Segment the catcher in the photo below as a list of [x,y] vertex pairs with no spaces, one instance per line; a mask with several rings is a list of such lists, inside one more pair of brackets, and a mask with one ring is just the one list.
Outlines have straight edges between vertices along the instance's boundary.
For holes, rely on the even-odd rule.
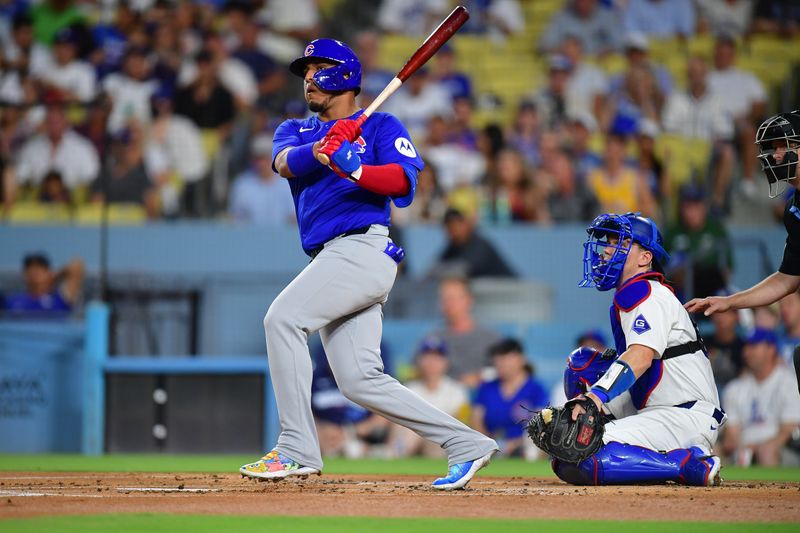
[[693,322],[664,279],[661,266],[669,260],[659,230],[652,221],[632,212],[623,215],[607,214],[597,217],[587,230],[589,237],[584,246],[584,279],[579,285],[605,291],[616,289],[610,314],[617,354],[601,353],[582,348],[572,353],[565,376],[565,391],[570,399],[563,408],[548,408],[536,414],[528,424],[529,435],[538,446],[553,457],[552,468],[561,480],[578,485],[602,485],[673,482],[689,485],[707,486],[720,484],[721,460],[710,453],[726,417],[721,409],[711,367],[701,339]]

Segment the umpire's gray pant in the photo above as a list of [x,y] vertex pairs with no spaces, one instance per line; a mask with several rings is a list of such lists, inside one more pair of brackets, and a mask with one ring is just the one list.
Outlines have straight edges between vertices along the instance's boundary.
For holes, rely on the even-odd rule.
[[437,409],[384,373],[379,349],[382,332],[382,307],[394,282],[398,265],[383,251],[389,241],[387,227],[374,224],[367,234],[337,238],[327,243],[324,249],[274,300],[264,319],[270,371],[282,430],[275,449],[304,466],[321,469],[323,465],[311,407],[312,364],[307,343],[309,334],[318,330],[337,384],[347,398],[394,422],[413,430],[425,438],[441,446],[447,452],[450,466],[478,458],[498,448],[496,442]]

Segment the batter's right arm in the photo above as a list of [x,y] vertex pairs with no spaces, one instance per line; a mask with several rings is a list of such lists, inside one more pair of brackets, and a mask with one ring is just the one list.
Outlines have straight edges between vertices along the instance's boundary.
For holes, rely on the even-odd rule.
[[[297,176],[290,167],[289,161],[290,159],[289,154],[293,151],[298,151],[292,154],[293,164],[294,171],[305,170],[307,165],[311,170],[315,170],[318,165],[316,157],[322,142],[318,141],[309,146],[307,145],[296,147],[289,147],[280,152],[276,157],[274,162],[274,166],[280,176],[287,178],[293,178]],[[307,158],[309,154],[313,157],[313,162]],[[305,172],[301,172],[300,175],[305,174]]]
[[714,313],[726,311],[731,309],[754,308],[769,305],[796,291],[800,288],[800,276],[794,276],[780,272],[776,272],[771,275],[756,285],[744,291],[725,297],[696,298],[684,305],[688,312],[703,311],[705,316],[709,316]]

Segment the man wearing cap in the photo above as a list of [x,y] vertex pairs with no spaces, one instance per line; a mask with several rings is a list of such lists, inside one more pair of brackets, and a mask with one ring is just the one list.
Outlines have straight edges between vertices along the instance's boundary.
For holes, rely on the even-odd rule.
[[757,149],[753,142],[756,132],[756,126],[766,113],[767,93],[762,83],[752,72],[736,67],[737,42],[730,34],[722,34],[716,38],[713,58],[714,70],[708,74],[708,86],[711,97],[719,102],[724,113],[733,119],[735,127],[735,135],[742,167],[742,193],[751,198],[756,192],[754,175],[757,170]]
[[70,28],[61,29],[56,35],[53,50],[53,63],[48,69],[38,73],[45,87],[54,90],[60,97],[61,101],[86,103],[92,100],[96,93],[96,77],[94,68],[87,62],[78,58],[78,34]]
[[564,8],[555,13],[540,41],[540,48],[545,52],[554,52],[566,36],[571,35],[578,36],[582,41],[584,49],[588,55],[593,56],[604,53],[617,51],[621,48],[620,29],[620,22],[614,11],[603,6],[596,0],[570,0]]
[[687,38],[693,36],[695,29],[695,16],[694,7],[691,0],[629,0],[628,4],[624,11],[623,19],[625,30],[641,32],[651,37],[661,39],[667,39],[675,37]]
[[[449,364],[448,345],[442,337],[430,335],[421,341],[414,359],[416,378],[406,384],[407,388],[440,410],[458,419],[465,420],[469,409],[469,399],[468,388],[447,375]],[[433,443],[426,441],[409,429],[398,425],[392,425],[389,445],[390,451],[394,456],[403,457],[417,454],[429,457],[442,457],[443,453],[441,448]]]
[[288,184],[273,171],[271,166],[272,142],[271,137],[264,135],[258,135],[252,140],[251,153],[252,162],[250,168],[235,179],[231,189],[229,203],[229,214],[235,221],[252,223],[262,226],[283,226],[295,222],[295,214],[291,192]]
[[733,266],[732,246],[726,229],[717,219],[708,217],[707,195],[705,189],[698,185],[689,183],[680,188],[679,219],[667,232],[665,238],[666,247],[673,259],[671,270],[677,287],[691,297],[698,296],[703,297],[715,294],[726,286]]
[[549,71],[547,84],[537,92],[533,99],[543,128],[547,130],[557,129],[567,122],[567,92],[568,82],[571,76],[572,64],[566,56],[559,54],[554,54],[549,57]]
[[762,466],[775,466],[781,464],[784,446],[788,443],[794,430],[800,426],[800,396],[795,378],[789,368],[782,364],[778,355],[777,338],[773,331],[756,328],[745,341],[743,355],[746,371],[742,376],[730,382],[723,394],[723,405],[729,417],[722,444],[723,453],[734,456],[737,464],[747,466],[753,461]]
[[25,290],[7,295],[5,303],[5,311],[12,314],[40,316],[44,315],[53,316],[65,315],[70,312],[80,297],[83,281],[83,262],[78,259],[74,259],[57,272],[52,271],[49,258],[41,253],[32,253],[24,256],[22,273],[25,286]]
[[722,208],[725,202],[728,187],[732,177],[735,154],[731,143],[734,135],[734,125],[731,117],[725,113],[718,99],[713,98],[707,82],[708,74],[708,66],[706,60],[698,56],[691,56],[687,63],[687,91],[674,91],[667,99],[662,118],[665,131],[690,139],[694,139],[706,143],[712,147],[713,174],[713,204],[718,208]]

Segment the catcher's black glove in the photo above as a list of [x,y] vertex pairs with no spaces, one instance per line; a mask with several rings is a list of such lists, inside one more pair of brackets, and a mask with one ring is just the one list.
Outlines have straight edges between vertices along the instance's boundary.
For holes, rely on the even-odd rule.
[[[603,418],[595,403],[589,398],[580,396],[569,401],[562,407],[548,407],[535,414],[529,421],[526,428],[529,436],[538,447],[555,458],[570,463],[578,463],[587,458],[597,451],[602,444],[602,438],[604,433]],[[580,405],[586,411],[577,417],[577,420],[572,420],[572,412],[575,405]]]

